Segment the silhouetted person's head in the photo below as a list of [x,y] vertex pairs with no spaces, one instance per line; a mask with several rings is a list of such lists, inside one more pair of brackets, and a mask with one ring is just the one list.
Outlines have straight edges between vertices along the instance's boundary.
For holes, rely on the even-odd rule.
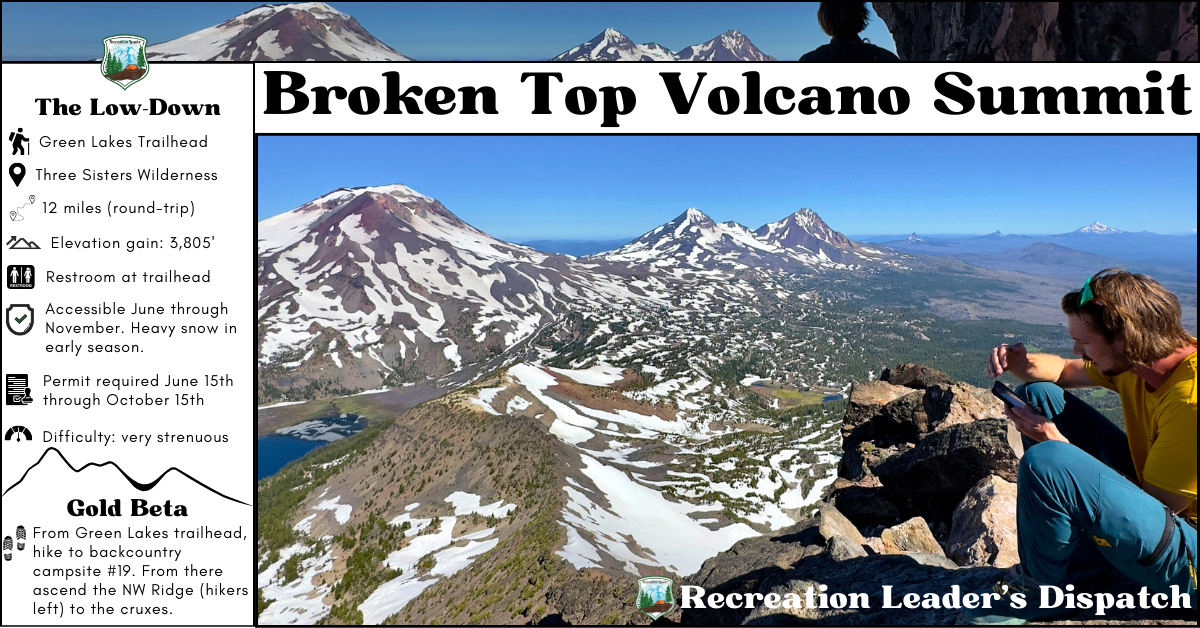
[[823,31],[831,37],[846,36],[855,36],[866,28],[869,17],[869,13],[864,2],[820,2],[817,14],[817,20]]

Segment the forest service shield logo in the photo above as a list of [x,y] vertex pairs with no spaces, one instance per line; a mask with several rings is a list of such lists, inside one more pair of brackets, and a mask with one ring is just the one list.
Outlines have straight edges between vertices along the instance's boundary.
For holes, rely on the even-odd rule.
[[638,589],[636,603],[637,609],[654,620],[668,613],[676,607],[673,591],[673,579],[665,577],[644,577],[638,579]]
[[117,35],[103,39],[104,47],[104,55],[101,61],[101,72],[106,79],[120,86],[125,89],[145,78],[148,73],[148,64],[146,58],[146,38],[130,35]]

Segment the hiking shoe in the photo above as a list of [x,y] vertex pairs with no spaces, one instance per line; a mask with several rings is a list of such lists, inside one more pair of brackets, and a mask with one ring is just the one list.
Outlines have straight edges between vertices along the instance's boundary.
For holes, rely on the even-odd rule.
[[[998,601],[992,595],[991,608],[964,609],[964,614],[968,624],[989,626],[1010,625],[1024,625],[1032,621],[1044,621],[1062,618],[1076,613],[1075,609],[1053,608],[1042,609],[1038,603],[1040,598],[1039,583],[1026,575],[1019,564],[1010,568],[1003,579],[997,582],[989,589],[979,592],[981,596],[991,594],[1001,595]],[[1022,609],[1012,605],[1013,593],[1023,594],[1025,604]]]

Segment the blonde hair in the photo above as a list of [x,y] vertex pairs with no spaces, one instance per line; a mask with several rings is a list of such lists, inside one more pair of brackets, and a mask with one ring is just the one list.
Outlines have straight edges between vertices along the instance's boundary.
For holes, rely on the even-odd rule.
[[[1101,335],[1110,344],[1119,338],[1124,344],[1124,357],[1135,366],[1145,366],[1167,357],[1177,349],[1188,346],[1193,338],[1182,326],[1180,305],[1177,297],[1149,276],[1109,267],[1090,277],[1082,289],[1065,294],[1060,307],[1064,313],[1078,315],[1090,330]],[[1084,301],[1089,286],[1092,297]]]

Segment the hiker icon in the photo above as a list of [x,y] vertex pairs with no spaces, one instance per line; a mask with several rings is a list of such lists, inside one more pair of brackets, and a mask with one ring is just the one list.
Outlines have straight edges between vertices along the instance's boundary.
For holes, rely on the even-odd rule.
[[30,139],[23,134],[23,128],[19,127],[16,132],[10,132],[8,138],[12,145],[12,155],[24,155],[28,154],[28,147]]
[[5,441],[14,440],[18,442],[25,441],[32,441],[32,434],[25,426],[16,425],[11,427],[6,431],[4,439]]

